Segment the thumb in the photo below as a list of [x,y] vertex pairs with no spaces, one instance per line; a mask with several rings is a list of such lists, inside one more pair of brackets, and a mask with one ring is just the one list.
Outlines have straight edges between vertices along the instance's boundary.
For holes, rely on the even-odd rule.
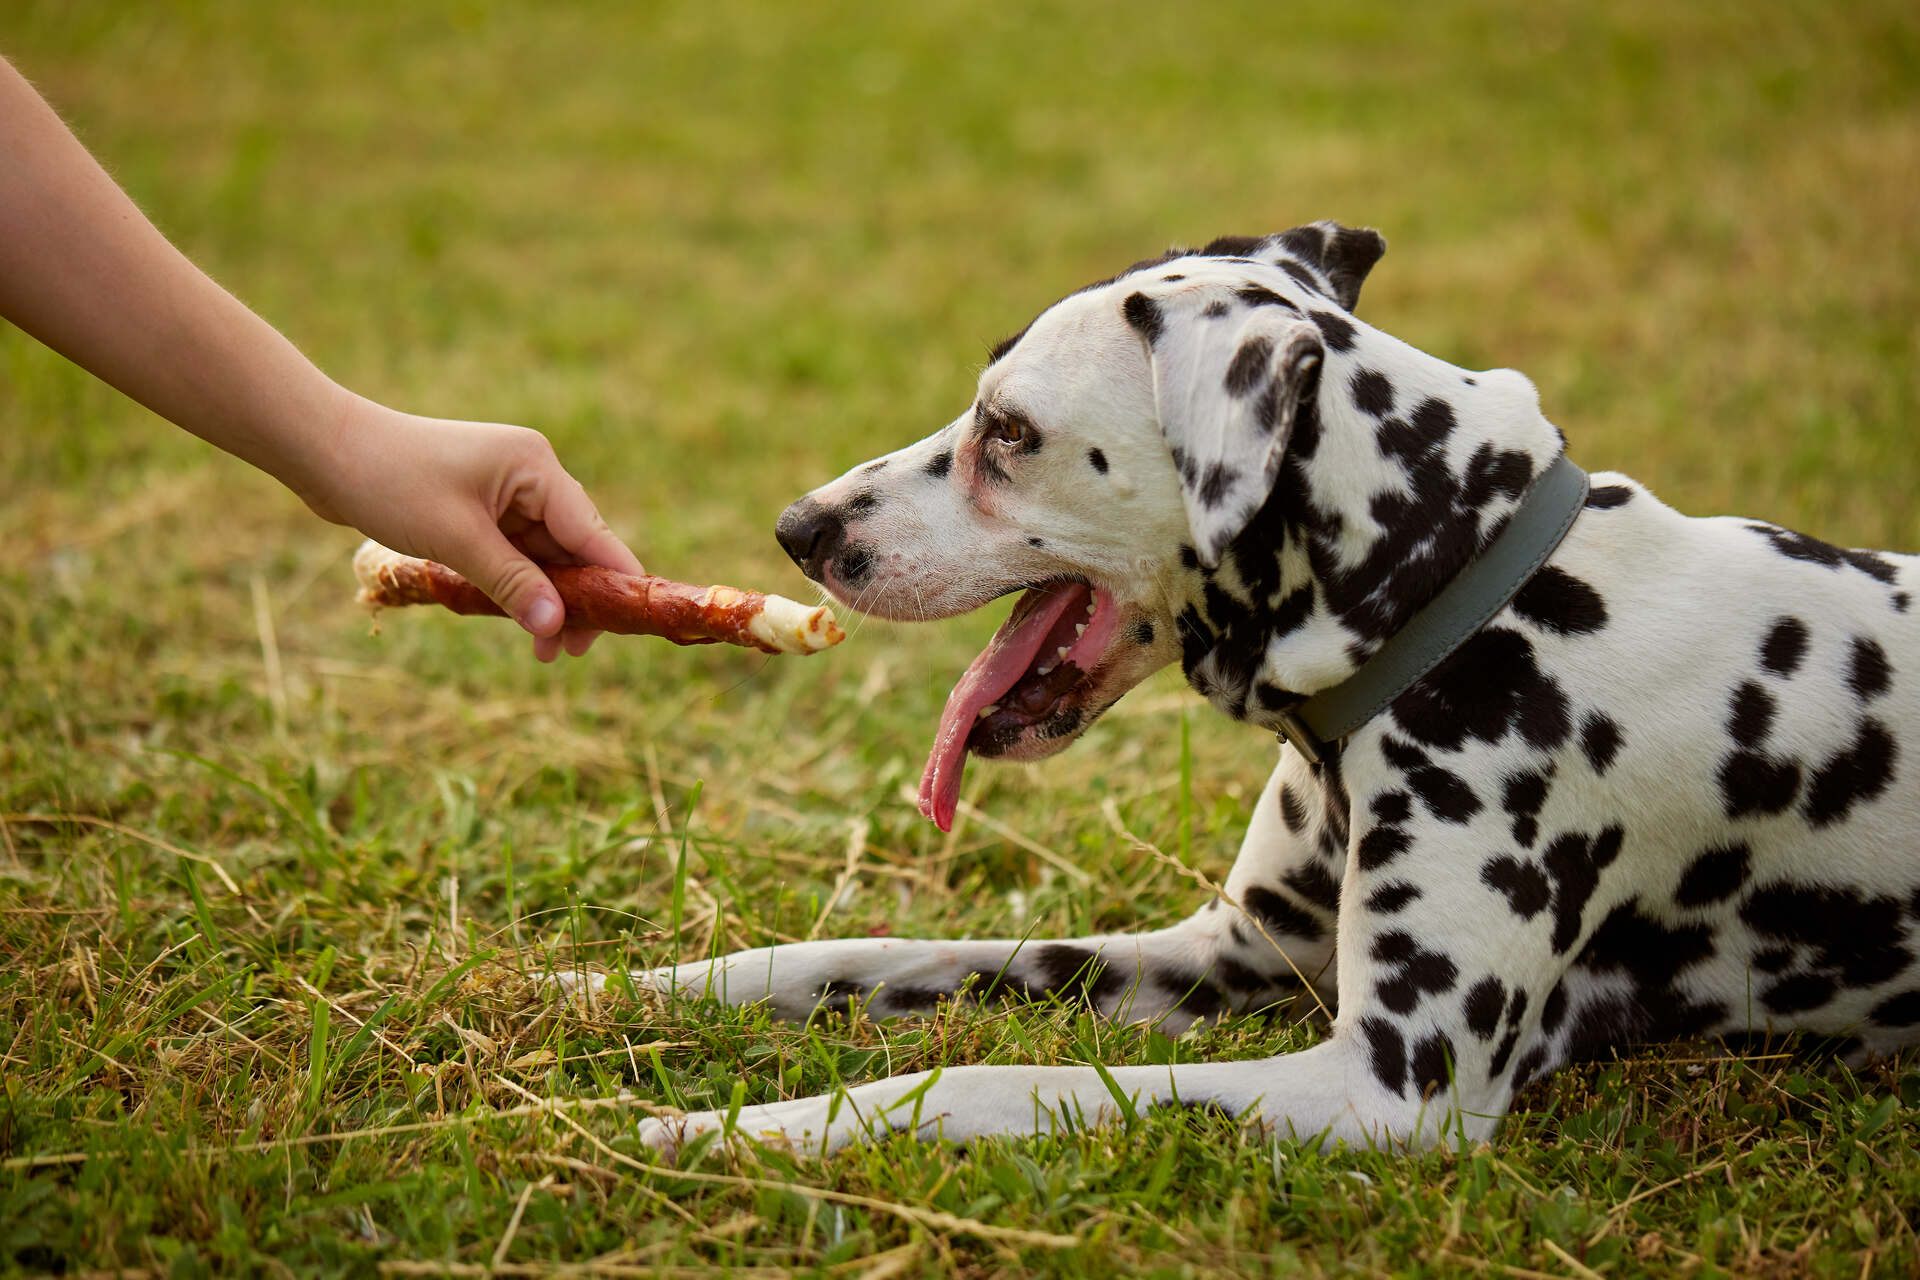
[[482,536],[482,543],[471,563],[465,566],[448,561],[449,565],[475,584],[527,631],[537,637],[555,636],[561,629],[565,610],[551,580],[493,526],[487,526]]

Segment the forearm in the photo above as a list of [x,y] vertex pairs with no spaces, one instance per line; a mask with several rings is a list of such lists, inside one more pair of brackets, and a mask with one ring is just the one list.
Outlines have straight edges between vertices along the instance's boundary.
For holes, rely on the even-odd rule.
[[314,367],[294,346],[215,283],[169,244],[11,65],[0,59],[0,290],[0,315],[163,417],[275,475],[306,497],[336,438],[358,401]]

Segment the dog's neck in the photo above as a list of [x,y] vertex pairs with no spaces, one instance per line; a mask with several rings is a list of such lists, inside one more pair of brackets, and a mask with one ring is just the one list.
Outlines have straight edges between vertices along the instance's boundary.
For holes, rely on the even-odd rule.
[[1564,448],[1561,433],[1542,416],[1532,382],[1513,370],[1475,372],[1459,369],[1365,325],[1330,326],[1327,355],[1316,391],[1303,400],[1276,486],[1265,505],[1211,571],[1190,555],[1179,623],[1185,672],[1191,685],[1229,716],[1267,727],[1304,697],[1343,682],[1496,535],[1529,485]]

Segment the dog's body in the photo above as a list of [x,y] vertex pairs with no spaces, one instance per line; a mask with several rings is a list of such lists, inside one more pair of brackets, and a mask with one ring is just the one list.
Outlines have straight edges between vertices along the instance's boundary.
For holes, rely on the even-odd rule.
[[[963,994],[1070,995],[1111,1016],[1167,1026],[1306,995],[1337,1011],[1326,1042],[1273,1060],[1149,1067],[967,1067],[742,1111],[738,1130],[826,1149],[894,1129],[955,1139],[1043,1131],[1059,1117],[1113,1114],[1115,1087],[1138,1105],[1214,1105],[1307,1136],[1430,1143],[1446,1135],[1486,1136],[1526,1081],[1565,1061],[1642,1039],[1795,1030],[1849,1038],[1865,1053],[1920,1039],[1920,785],[1902,734],[1920,719],[1917,558],[1844,551],[1763,523],[1682,517],[1622,476],[1601,475],[1559,549],[1493,620],[1317,765],[1284,747],[1220,899],[1165,931],[1057,941],[846,940],[777,947],[635,977],[803,1017],[823,1001],[857,997],[876,1015],[916,1011]],[[949,616],[1038,583],[955,693],[923,787],[923,808],[946,820],[966,752],[1029,759],[1059,749],[1132,685],[1171,660],[1226,714],[1268,730],[1304,696],[1342,682],[1489,541],[1563,443],[1520,374],[1456,370],[1350,318],[1360,283],[1384,246],[1374,234],[1321,224],[1143,264],[1059,302],[996,353],[969,413],[937,434],[818,489],[782,517],[781,540],[813,577],[856,608],[901,619]],[[659,1145],[723,1123],[708,1113],[648,1125]]]

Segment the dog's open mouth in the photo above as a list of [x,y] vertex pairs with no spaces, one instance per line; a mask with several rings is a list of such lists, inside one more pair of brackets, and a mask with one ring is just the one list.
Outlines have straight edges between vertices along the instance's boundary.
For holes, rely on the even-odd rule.
[[1077,580],[1055,579],[1027,589],[1007,619],[957,683],[947,701],[919,791],[920,810],[944,831],[952,828],[967,753],[1001,756],[1026,737],[1051,738],[1073,734],[1086,720],[1085,702],[1096,682],[1091,678],[1114,636],[1119,610],[1111,593]]

